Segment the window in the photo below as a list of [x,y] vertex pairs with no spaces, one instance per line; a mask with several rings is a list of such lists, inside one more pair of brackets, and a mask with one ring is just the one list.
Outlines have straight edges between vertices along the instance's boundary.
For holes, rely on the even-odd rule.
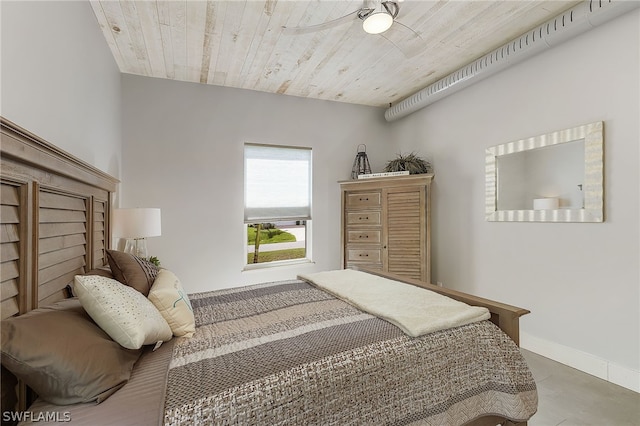
[[244,155],[245,185],[244,204],[244,221],[246,229],[247,265],[258,263],[287,262],[297,259],[308,259],[308,246],[311,217],[311,149],[305,148],[250,144],[245,144]]

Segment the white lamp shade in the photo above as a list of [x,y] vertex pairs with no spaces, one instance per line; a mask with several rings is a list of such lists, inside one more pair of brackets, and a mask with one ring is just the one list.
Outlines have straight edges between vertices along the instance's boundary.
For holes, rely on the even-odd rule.
[[384,11],[375,12],[368,16],[363,22],[363,28],[365,32],[372,34],[378,34],[383,32],[389,29],[393,22],[393,17],[388,13]]
[[129,208],[127,209],[114,209],[113,214],[113,232],[116,237],[127,238],[141,238],[161,236],[161,210],[158,208]]

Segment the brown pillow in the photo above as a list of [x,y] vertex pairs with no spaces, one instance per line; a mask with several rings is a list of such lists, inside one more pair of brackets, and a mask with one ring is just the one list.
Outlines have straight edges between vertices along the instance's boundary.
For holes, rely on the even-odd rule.
[[18,317],[13,317],[2,321],[1,334],[1,359],[2,365],[22,380],[43,399],[54,404],[65,405],[91,401],[102,402],[126,383],[130,376],[132,369],[142,351],[125,349],[113,340],[95,324],[84,310],[76,298],[62,300],[48,307],[40,308]]
[[104,266],[106,267],[100,267],[92,269],[81,275],[95,275],[102,276],[113,279],[115,277],[110,269],[111,268]]
[[156,265],[142,258],[123,252],[108,249],[107,254],[108,261],[112,272],[116,280],[137,290],[145,296],[148,296],[150,290],[157,276],[159,269]]

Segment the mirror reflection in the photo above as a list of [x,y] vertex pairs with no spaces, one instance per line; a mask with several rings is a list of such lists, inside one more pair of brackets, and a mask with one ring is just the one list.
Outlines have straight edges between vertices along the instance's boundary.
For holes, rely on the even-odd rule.
[[520,152],[503,155],[497,158],[497,210],[553,209],[580,209],[584,207],[583,190],[583,184],[585,176],[584,157],[584,139]]

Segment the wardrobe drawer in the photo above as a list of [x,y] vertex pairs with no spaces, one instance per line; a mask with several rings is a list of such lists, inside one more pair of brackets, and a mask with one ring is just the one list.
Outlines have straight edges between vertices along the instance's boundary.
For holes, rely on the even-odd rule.
[[361,267],[366,267],[367,270],[378,271],[383,271],[383,269],[382,264],[364,264],[361,262],[348,262],[344,265],[346,269],[357,269]]
[[348,193],[346,197],[346,205],[347,209],[377,207],[381,205],[381,192],[368,192],[366,193]]
[[347,213],[347,225],[381,225],[381,215],[380,211],[362,211],[360,212],[351,212]]
[[381,243],[381,230],[347,230],[347,243]]
[[368,249],[352,248],[348,248],[347,253],[347,261],[356,262],[379,263],[381,262],[381,249]]

